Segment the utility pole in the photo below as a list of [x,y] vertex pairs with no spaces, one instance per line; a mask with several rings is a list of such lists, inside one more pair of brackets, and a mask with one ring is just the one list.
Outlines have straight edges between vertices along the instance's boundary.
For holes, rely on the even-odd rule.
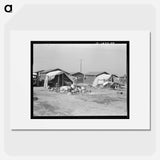
[[80,71],[82,74],[82,59],[80,59]]

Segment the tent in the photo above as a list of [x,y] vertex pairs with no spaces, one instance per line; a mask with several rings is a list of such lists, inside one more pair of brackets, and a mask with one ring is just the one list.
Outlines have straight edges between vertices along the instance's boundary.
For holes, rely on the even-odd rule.
[[108,74],[103,73],[103,74],[98,75],[93,82],[92,86],[95,87],[100,86],[98,85],[102,85],[107,81],[108,81],[111,76],[112,75]]
[[45,88],[48,88],[48,86],[53,87],[57,86],[58,84],[59,88],[61,86],[67,86],[72,84],[73,82],[73,81],[72,77],[71,77],[64,72],[62,71],[54,71],[47,73],[45,78],[44,85]]

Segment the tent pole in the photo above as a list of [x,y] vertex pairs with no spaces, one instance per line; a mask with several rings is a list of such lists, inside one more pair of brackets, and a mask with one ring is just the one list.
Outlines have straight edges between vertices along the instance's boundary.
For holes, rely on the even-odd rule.
[[60,87],[60,75],[58,75],[58,84]]

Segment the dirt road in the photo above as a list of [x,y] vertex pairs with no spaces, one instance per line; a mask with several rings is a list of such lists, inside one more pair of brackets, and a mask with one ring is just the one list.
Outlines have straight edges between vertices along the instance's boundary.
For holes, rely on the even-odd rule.
[[35,87],[34,90],[34,97],[37,97],[37,100],[34,100],[34,115],[37,116],[94,116],[119,115],[127,115],[126,93],[124,90],[122,95],[118,91],[109,89],[92,89],[91,93],[84,94],[70,95],[60,93],[56,93],[43,88],[44,87]]

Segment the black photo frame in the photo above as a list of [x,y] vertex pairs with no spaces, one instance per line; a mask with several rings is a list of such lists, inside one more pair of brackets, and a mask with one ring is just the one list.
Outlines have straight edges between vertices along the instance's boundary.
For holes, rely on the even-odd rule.
[[[129,91],[130,86],[129,81],[130,76],[129,75],[129,69],[130,63],[129,59],[130,43],[129,41],[30,41],[30,52],[31,56],[30,78],[30,87],[31,85],[30,94],[31,95],[30,98],[31,99],[30,106],[30,118],[33,119],[129,119],[130,117],[130,104],[129,99],[130,93],[129,95],[130,89]],[[119,115],[113,116],[93,116],[37,116],[33,115],[33,95],[33,75],[32,77],[33,69],[33,52],[34,44],[104,44],[102,43],[111,44],[126,44],[126,58],[127,82],[127,92],[126,96],[127,104],[127,115],[125,116],[117,116]]]

